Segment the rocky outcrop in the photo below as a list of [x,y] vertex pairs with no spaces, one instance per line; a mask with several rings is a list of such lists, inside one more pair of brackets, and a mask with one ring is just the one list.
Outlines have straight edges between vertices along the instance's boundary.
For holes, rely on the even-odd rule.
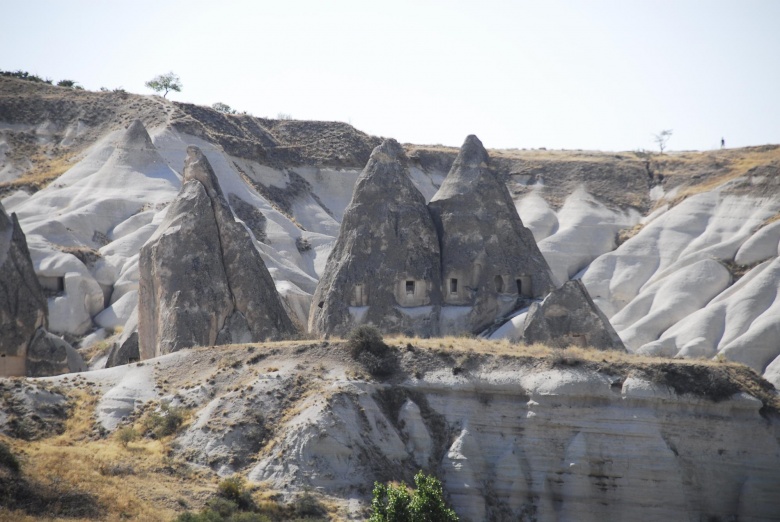
[[85,371],[87,368],[80,354],[68,343],[61,338],[40,327],[36,332],[27,352],[27,376],[38,377]]
[[477,137],[472,135],[467,137],[445,181],[429,203],[429,208],[437,228],[441,244],[441,268],[443,284],[443,302],[453,310],[442,310],[442,332],[454,333],[463,331],[478,332],[493,323],[496,318],[517,307],[518,298],[539,298],[554,289],[553,276],[530,231],[523,225],[507,188],[488,168],[488,154]]
[[595,348],[601,350],[616,350],[625,351],[625,347],[607,318],[594,303],[581,281],[572,280],[548,294],[541,303],[533,303],[526,316],[523,334],[523,338],[526,343],[539,343],[562,348],[572,345]]
[[141,249],[139,261],[139,317],[138,338],[141,358],[148,358],[194,346],[276,339],[294,332],[294,328],[281,303],[272,278],[245,228],[237,223],[208,161],[197,147],[191,146],[187,149],[182,188],[177,197],[170,205],[165,219],[157,231]]
[[47,323],[47,302],[35,273],[26,241],[15,214],[9,217],[0,204],[0,377],[17,376],[47,376],[84,370],[84,364],[79,354],[64,340],[46,331]]
[[[313,395],[279,432],[285,435],[247,476],[274,488],[294,483],[350,498],[366,482],[406,479],[407,483],[417,469],[430,469],[443,479],[445,492],[461,520],[713,520],[775,520],[780,506],[776,488],[780,478],[777,421],[771,422],[759,415],[760,401],[742,393],[717,403],[696,396],[678,396],[673,390],[637,376],[623,381],[591,371],[561,368],[544,371],[495,372],[477,379],[453,379],[442,371],[412,385],[392,388],[343,382],[330,388],[327,400]],[[210,431],[204,448],[221,447]]]
[[8,216],[0,204],[0,376],[26,375],[26,360],[28,348],[37,330],[46,326],[47,303],[35,274],[25,236],[14,213]]
[[438,310],[441,300],[441,283],[439,267],[439,241],[424,199],[409,177],[406,157],[401,146],[390,138],[374,149],[366,166],[357,181],[351,202],[344,215],[339,236],[313,298],[309,326],[311,332],[345,334],[356,324],[371,323],[386,332],[402,332],[424,336],[437,335]]

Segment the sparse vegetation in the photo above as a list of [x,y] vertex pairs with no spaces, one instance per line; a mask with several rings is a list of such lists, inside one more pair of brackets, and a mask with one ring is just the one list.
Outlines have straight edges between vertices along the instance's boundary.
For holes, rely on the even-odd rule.
[[157,410],[152,411],[148,413],[143,422],[144,432],[158,439],[166,437],[175,434],[185,421],[186,417],[186,408],[172,406],[169,402],[162,402]]
[[77,88],[78,85],[76,81],[67,79],[63,79],[63,80],[58,81],[56,85],[61,87],[76,88]]
[[385,484],[375,483],[373,493],[369,522],[454,522],[459,520],[454,511],[446,505],[441,483],[436,477],[427,475],[420,471],[414,476],[415,488],[410,490],[404,483],[398,484]]
[[11,452],[7,445],[0,441],[0,467],[3,467],[9,471],[14,474],[18,474],[21,470],[21,466],[18,460],[15,455]]
[[134,442],[138,438],[138,434],[136,430],[131,426],[124,426],[126,427],[119,428],[116,433],[117,440],[121,443],[123,447],[127,447],[129,443]]
[[182,88],[181,79],[174,73],[169,71],[169,73],[156,76],[151,80],[145,83],[145,86],[157,92],[163,92],[164,99],[170,91],[180,92]]
[[174,522],[256,522],[307,521],[328,520],[324,516],[327,512],[317,498],[307,491],[298,497],[292,504],[284,505],[278,502],[270,501],[255,502],[241,477],[234,476],[223,480],[219,483],[215,497],[209,500],[205,508],[198,513],[187,512],[177,517]]
[[0,70],[0,76],[3,76],[15,78],[27,81],[42,83],[52,84],[53,80],[47,78],[45,80],[36,74],[32,74],[26,71],[19,70],[15,71],[4,71]]
[[212,108],[218,112],[225,114],[236,114],[237,111],[226,104],[221,102],[217,102],[212,105]]
[[385,377],[393,373],[397,365],[397,359],[393,350],[384,342],[381,334],[377,328],[372,325],[361,325],[351,331],[348,336],[347,343],[352,358],[360,363],[373,377]]
[[664,129],[659,134],[655,134],[653,139],[656,143],[662,155],[666,147],[668,141],[671,137],[673,133],[673,129]]

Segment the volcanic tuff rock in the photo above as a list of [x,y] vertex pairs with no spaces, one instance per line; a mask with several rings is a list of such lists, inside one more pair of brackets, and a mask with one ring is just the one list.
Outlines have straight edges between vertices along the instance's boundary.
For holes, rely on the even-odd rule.
[[34,271],[24,234],[15,214],[7,215],[4,208],[0,204],[0,376],[26,375],[26,359],[28,347],[38,329],[46,325],[47,304]]
[[442,320],[442,332],[478,331],[493,323],[495,319],[516,307],[517,297],[542,297],[554,288],[553,276],[530,231],[523,225],[507,188],[488,168],[488,154],[477,137],[472,135],[467,137],[445,181],[428,204],[441,241],[441,262],[444,287],[444,304],[470,308],[466,314],[451,322]]
[[595,304],[580,280],[571,280],[552,292],[540,303],[533,303],[525,319],[523,338],[526,343],[541,343],[562,348],[572,345],[586,346],[604,350],[611,349],[625,351],[624,345],[607,318]]
[[84,366],[80,356],[68,343],[47,331],[47,302],[35,273],[26,241],[15,214],[8,216],[0,204],[0,377],[13,376],[46,376],[83,370]]
[[438,308],[441,302],[441,282],[439,268],[439,241],[424,199],[410,179],[406,165],[407,159],[401,146],[390,138],[374,149],[366,166],[356,183],[352,200],[344,215],[339,236],[313,298],[309,326],[311,332],[345,334],[355,324],[372,323],[386,332],[412,332],[424,336],[437,335]]
[[281,303],[270,274],[245,228],[235,220],[217,179],[207,159],[197,147],[190,146],[187,150],[182,187],[177,197],[169,206],[165,220],[141,250],[139,261],[139,348],[142,359],[194,346],[256,341],[269,338],[277,338],[294,332],[294,328]]
[[27,352],[27,376],[38,377],[85,371],[87,368],[81,356],[70,344],[54,334],[47,332],[44,328],[40,328],[36,332]]

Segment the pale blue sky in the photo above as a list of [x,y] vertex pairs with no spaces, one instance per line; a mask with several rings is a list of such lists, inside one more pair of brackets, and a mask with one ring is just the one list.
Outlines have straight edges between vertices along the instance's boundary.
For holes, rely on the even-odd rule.
[[75,79],[88,89],[123,87],[130,92],[149,93],[143,83],[159,73],[174,71],[182,78],[183,92],[168,94],[174,100],[208,105],[220,101],[258,116],[275,117],[280,111],[299,119],[344,120],[371,134],[392,137],[404,142],[459,145],[467,134],[476,133],[488,147],[630,150],[655,147],[651,136],[665,128],[675,130],[668,147],[673,150],[716,148],[722,135],[730,147],[780,142],[780,1],[773,0],[457,1],[396,0],[388,3],[365,0],[187,1],[0,0],[0,70],[22,69],[55,79]]

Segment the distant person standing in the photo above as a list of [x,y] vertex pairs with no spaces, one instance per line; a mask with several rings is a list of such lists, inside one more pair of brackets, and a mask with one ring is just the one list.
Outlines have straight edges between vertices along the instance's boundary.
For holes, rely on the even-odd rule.
[[722,136],[721,141],[721,147],[719,148],[724,149],[725,147],[725,140]]

